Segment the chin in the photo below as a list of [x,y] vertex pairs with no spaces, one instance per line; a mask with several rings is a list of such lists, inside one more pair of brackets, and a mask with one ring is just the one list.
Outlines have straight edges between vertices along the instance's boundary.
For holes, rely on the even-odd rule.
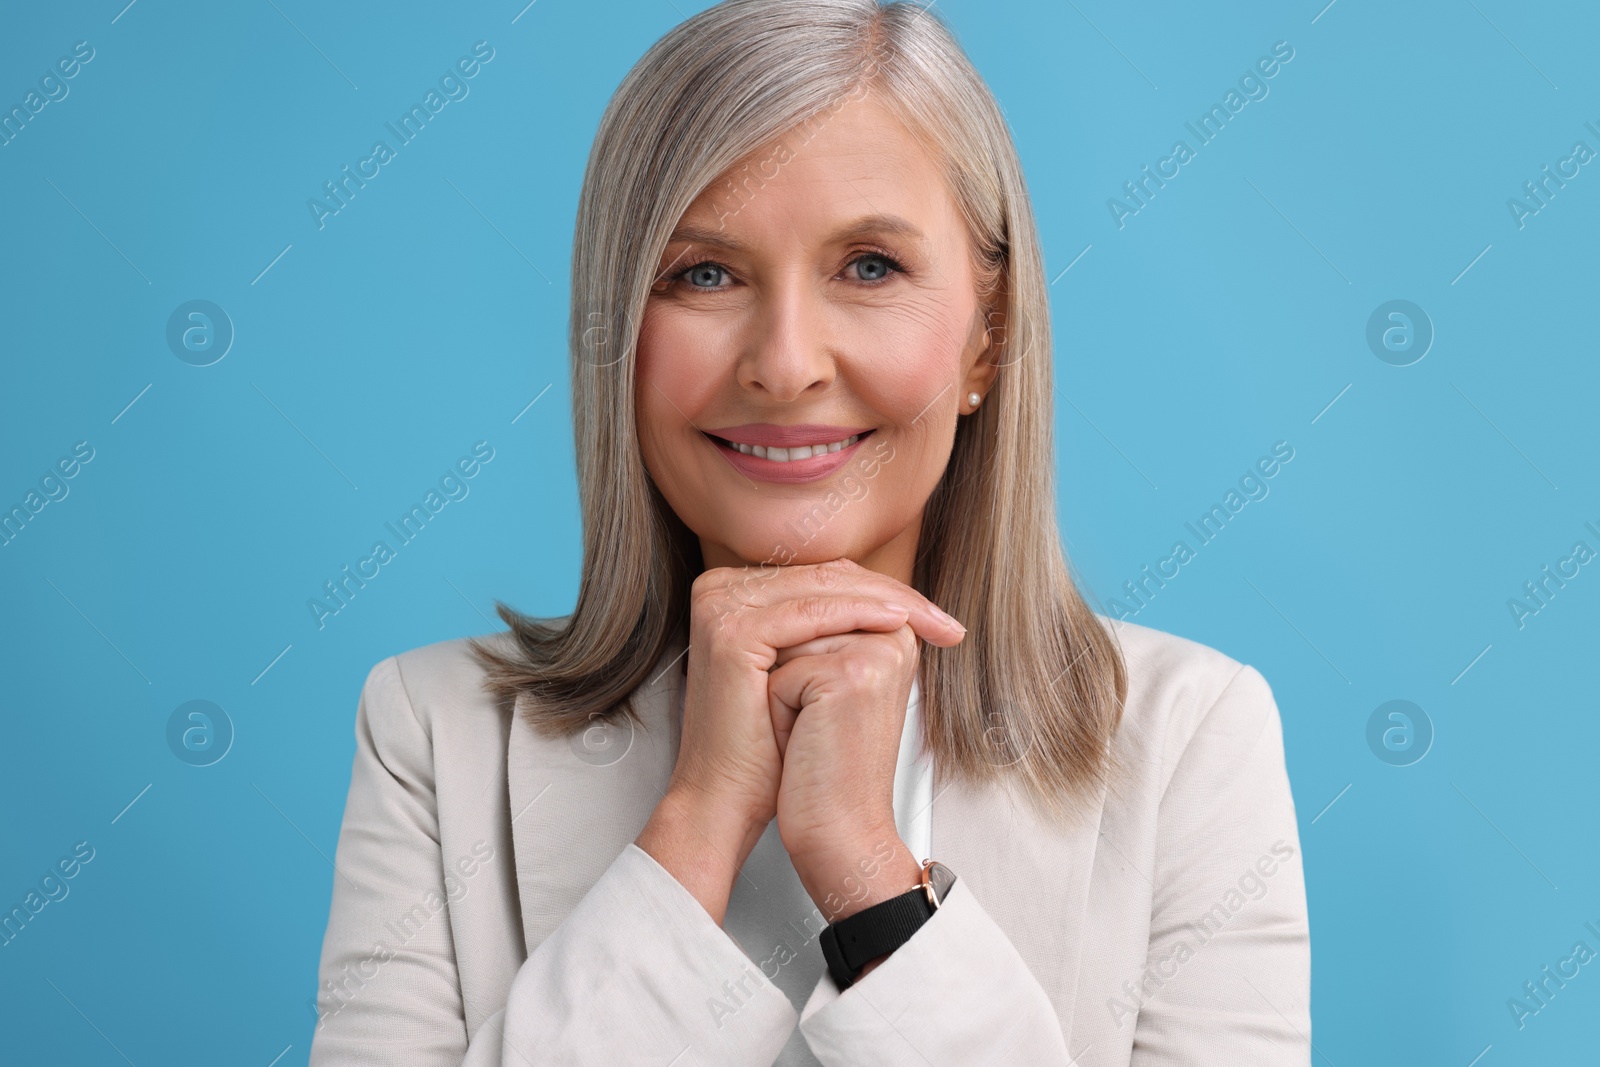
[[775,564],[780,566],[813,564],[844,558],[858,560],[869,554],[846,537],[838,536],[844,531],[833,531],[826,528],[818,529],[801,521],[798,516],[792,521],[770,517],[761,524],[761,528],[727,546],[728,550],[754,566]]

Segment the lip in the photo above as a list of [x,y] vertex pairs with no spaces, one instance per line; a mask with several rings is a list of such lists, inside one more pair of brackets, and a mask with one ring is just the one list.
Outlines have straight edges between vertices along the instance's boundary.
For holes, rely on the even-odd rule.
[[[818,429],[832,433],[845,430],[840,436],[793,442],[795,446],[840,440],[859,433],[862,437],[853,444],[838,451],[810,457],[804,460],[781,462],[743,453],[723,442],[720,437],[707,431],[702,434],[724,459],[748,478],[780,484],[797,484],[817,481],[827,477],[848,463],[859,448],[873,433],[872,429],[851,430],[847,428],[806,426],[780,428],[759,423],[758,427],[733,427],[724,432],[745,433],[752,429],[783,430],[811,434]],[[768,447],[766,442],[741,439],[741,443],[758,444]],[[783,444],[774,443],[771,447],[788,447]]]
[[783,425],[759,423],[704,430],[706,434],[744,444],[783,448],[824,444],[841,441],[855,435],[869,432],[873,427],[856,427],[816,424]]

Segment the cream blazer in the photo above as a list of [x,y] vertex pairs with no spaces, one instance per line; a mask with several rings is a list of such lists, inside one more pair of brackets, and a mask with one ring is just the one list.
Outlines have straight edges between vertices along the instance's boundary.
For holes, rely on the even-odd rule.
[[1274,698],[1261,674],[1213,649],[1154,629],[1107,619],[1128,663],[1129,692],[1113,748],[1126,772],[1099,794],[1092,817],[1067,829],[1045,825],[1005,787],[971,788],[935,773],[931,851],[958,876],[942,907],[908,942],[842,995],[825,972],[800,1012],[675,879],[633,843],[664,791],[679,746],[680,641],[635,694],[644,724],[600,746],[541,738],[520,716],[522,701],[491,701],[463,638],[387,657],[370,670],[357,705],[352,776],[336,853],[329,921],[322,946],[312,1067],[573,1064],[770,1066],[796,1025],[822,1064],[855,1067],[1302,1065],[1309,1064],[1309,932],[1297,825]]

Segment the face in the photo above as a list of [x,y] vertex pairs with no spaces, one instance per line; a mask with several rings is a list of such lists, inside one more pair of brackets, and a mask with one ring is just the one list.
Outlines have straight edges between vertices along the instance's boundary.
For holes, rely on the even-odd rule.
[[869,94],[783,136],[729,171],[688,208],[666,249],[644,312],[637,356],[636,418],[646,467],[673,510],[700,539],[706,567],[799,563],[848,558],[910,584],[923,508],[947,466],[959,416],[971,412],[968,393],[985,394],[993,379],[998,320],[980,300],[969,235],[932,152]]

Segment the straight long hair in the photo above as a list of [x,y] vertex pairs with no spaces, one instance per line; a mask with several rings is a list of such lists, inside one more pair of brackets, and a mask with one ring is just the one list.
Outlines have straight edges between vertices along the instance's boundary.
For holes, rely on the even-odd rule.
[[941,19],[914,3],[867,0],[726,0],[676,26],[647,51],[624,79],[604,112],[587,164],[575,225],[569,334],[575,443],[583,527],[582,573],[574,612],[559,620],[534,619],[496,602],[512,634],[509,651],[481,638],[471,642],[496,697],[526,696],[527,722],[547,737],[571,735],[612,716],[638,717],[628,699],[687,625],[690,586],[703,567],[698,541],[660,495],[643,462],[635,420],[635,360],[640,318],[669,234],[695,199],[715,186],[721,211],[732,214],[759,191],[773,163],[749,164],[750,156],[782,135],[801,143],[845,103],[873,92],[942,160],[944,177],[969,229],[981,296],[990,307],[991,360],[1000,368],[982,407],[959,421],[950,460],[924,511],[913,581],[918,590],[968,625],[969,635],[953,649],[923,645],[919,668],[925,743],[941,772],[972,784],[1015,783],[1046,812],[1061,817],[1082,809],[1114,771],[1111,746],[1127,691],[1126,669],[1115,636],[1079,595],[1061,545],[1055,514],[1051,338],[1047,288],[1035,224],[1018,155],[997,102]]

